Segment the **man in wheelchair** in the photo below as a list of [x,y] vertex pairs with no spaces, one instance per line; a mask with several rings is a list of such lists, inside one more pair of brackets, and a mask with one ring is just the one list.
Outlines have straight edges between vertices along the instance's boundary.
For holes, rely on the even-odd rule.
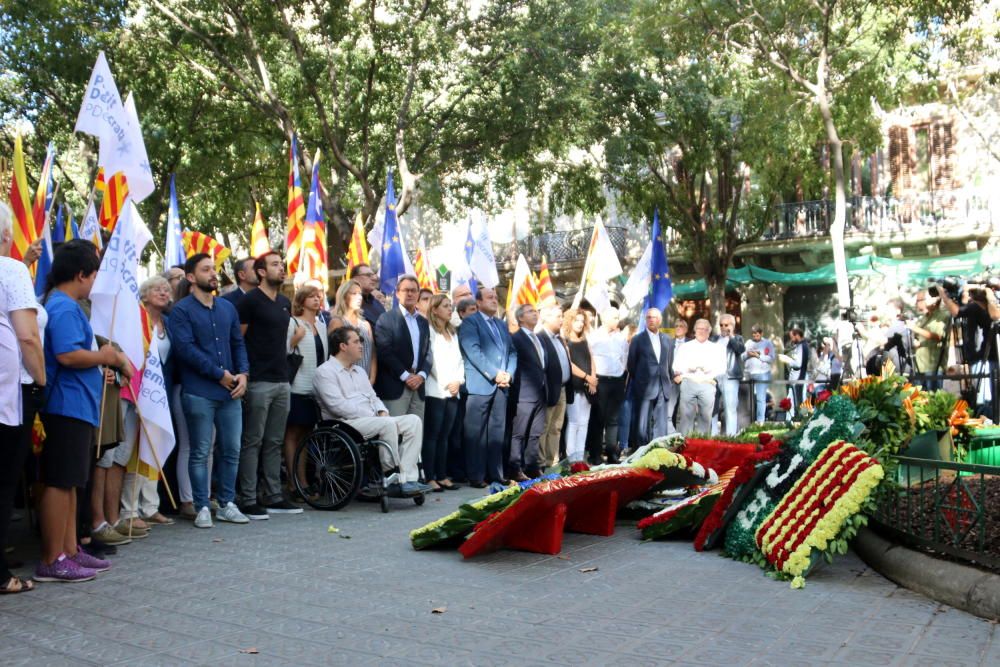
[[320,407],[322,418],[340,420],[354,428],[366,439],[378,438],[388,443],[399,465],[399,475],[402,495],[417,495],[430,491],[430,487],[419,482],[418,463],[422,445],[423,428],[421,419],[414,415],[390,416],[385,406],[375,393],[365,370],[358,364],[363,356],[363,348],[359,332],[352,327],[346,326],[334,330],[329,337],[330,349],[334,354],[316,370],[313,382],[315,395]]

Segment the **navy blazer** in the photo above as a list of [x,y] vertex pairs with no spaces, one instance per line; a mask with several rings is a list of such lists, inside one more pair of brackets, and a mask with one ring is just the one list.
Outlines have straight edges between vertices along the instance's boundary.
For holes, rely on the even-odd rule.
[[[545,371],[548,388],[548,396],[547,407],[553,407],[558,403],[561,389],[566,388],[566,400],[567,404],[573,403],[574,393],[571,386],[572,380],[572,362],[569,355],[569,350],[562,339],[555,339],[543,332],[537,335],[546,353],[546,364]],[[561,345],[563,349],[570,367],[570,375],[564,386],[562,382],[562,369],[554,345]]]
[[492,395],[496,390],[495,378],[498,371],[505,370],[513,379],[517,369],[517,356],[506,324],[498,319],[494,318],[501,343],[499,346],[495,337],[488,331],[489,326],[483,313],[475,313],[465,319],[461,324],[458,331],[458,337],[465,364],[466,388],[469,395]]
[[[515,391],[518,401],[550,403],[549,388],[545,368],[542,364],[535,347],[525,332],[520,329],[512,335],[512,341],[517,354],[518,361],[514,384]],[[549,359],[549,351],[545,350],[547,363]],[[544,343],[539,339],[540,344],[544,347]]]
[[633,384],[633,398],[641,399],[658,396],[661,389],[665,397],[679,392],[673,380],[672,364],[674,349],[674,340],[662,332],[658,334],[660,345],[660,359],[657,361],[647,330],[643,329],[632,338],[628,353],[627,368]]
[[[410,333],[400,307],[396,306],[380,315],[374,330],[375,345],[378,363],[378,367],[374,389],[377,395],[384,400],[392,400],[400,398],[406,388],[405,383],[400,378],[405,370],[415,374],[423,372],[425,379],[431,372],[432,361],[430,355],[429,325],[426,319],[417,314],[419,335],[418,352],[415,359]],[[424,388],[422,384],[418,391],[420,396],[424,398]]]

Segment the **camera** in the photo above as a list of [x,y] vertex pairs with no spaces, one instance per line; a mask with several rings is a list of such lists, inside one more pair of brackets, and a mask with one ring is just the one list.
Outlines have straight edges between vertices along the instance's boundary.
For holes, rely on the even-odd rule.
[[956,276],[945,276],[938,278],[928,278],[927,282],[928,284],[927,292],[929,296],[936,298],[940,297],[942,288],[952,301],[959,301],[961,291],[965,283],[963,278]]

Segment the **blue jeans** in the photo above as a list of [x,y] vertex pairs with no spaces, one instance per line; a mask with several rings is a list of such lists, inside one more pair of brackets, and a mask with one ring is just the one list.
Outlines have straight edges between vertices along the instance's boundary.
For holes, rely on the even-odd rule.
[[754,420],[758,423],[765,422],[767,394],[771,377],[769,373],[761,373],[759,374],[750,374],[750,378],[753,382],[753,387],[755,402]]
[[182,392],[182,405],[188,426],[190,445],[190,454],[188,463],[194,507],[196,511],[209,505],[209,491],[208,459],[214,443],[218,445],[218,451],[213,463],[213,469],[218,474],[216,500],[223,507],[235,498],[235,484],[239,463],[242,428],[242,405],[240,400],[213,400]]

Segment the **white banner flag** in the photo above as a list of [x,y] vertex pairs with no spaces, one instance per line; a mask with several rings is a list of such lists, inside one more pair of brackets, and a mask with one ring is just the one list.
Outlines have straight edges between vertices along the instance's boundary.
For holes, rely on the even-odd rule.
[[626,303],[630,308],[634,307],[648,295],[650,285],[653,243],[651,240],[631,273],[622,291]]
[[173,450],[175,441],[168,398],[163,375],[163,369],[155,336],[148,351],[142,377],[137,404],[142,420],[140,431],[139,460],[158,470]]
[[144,362],[143,339],[140,310],[138,270],[140,254],[152,236],[140,217],[133,201],[127,198],[118,222],[110,239],[90,294],[91,305],[91,323],[94,333],[117,343],[122,349],[136,368],[141,368]]
[[105,177],[110,178],[114,173],[122,172],[126,177],[130,194],[136,202],[140,202],[153,192],[155,188],[134,103],[127,107],[122,101],[104,53],[100,52],[84,94],[83,100],[74,131],[90,134],[99,138],[99,164],[105,169]]
[[470,223],[473,246],[471,255],[468,264],[478,283],[484,287],[493,288],[499,284],[499,278],[487,223],[483,213],[479,212],[475,222]]
[[92,199],[91,200],[84,217],[79,227],[80,238],[92,241],[98,248],[102,248],[103,245],[98,216],[97,209]]
[[612,242],[601,220],[597,218],[595,224],[586,260],[579,290],[573,306],[578,307],[584,297],[593,305],[599,314],[610,306],[607,287],[607,281],[620,275],[623,271]]

